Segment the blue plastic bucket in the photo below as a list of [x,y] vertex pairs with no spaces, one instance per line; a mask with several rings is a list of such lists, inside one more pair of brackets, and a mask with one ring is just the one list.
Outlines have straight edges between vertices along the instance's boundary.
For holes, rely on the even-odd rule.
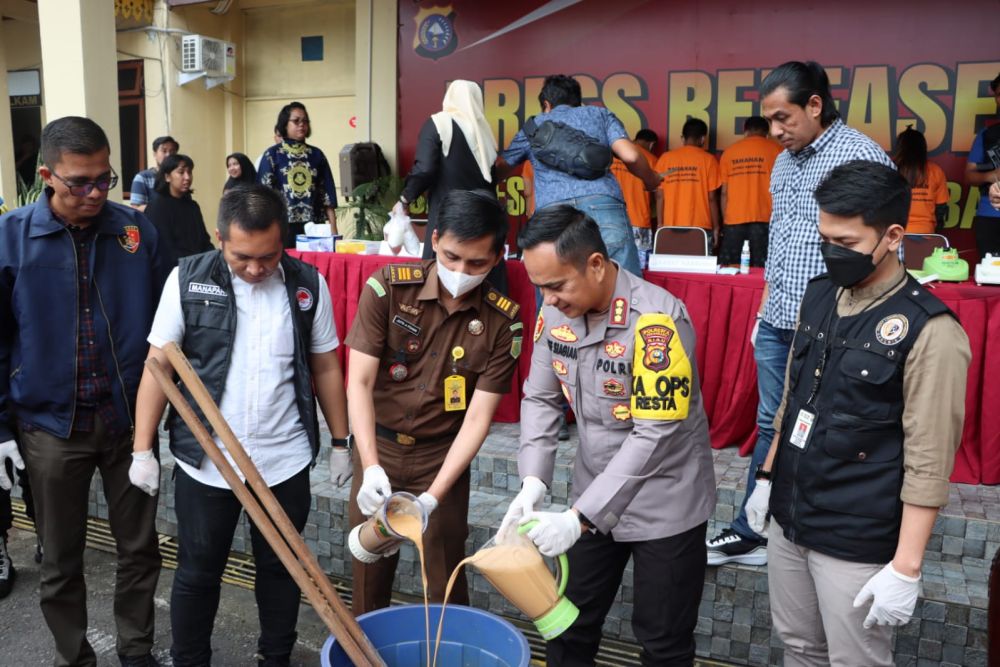
[[[528,667],[530,660],[530,649],[524,636],[510,623],[485,611],[459,605],[448,605],[445,612],[444,625],[437,663],[438,667]],[[423,605],[404,605],[369,612],[358,617],[358,621],[388,667],[427,667],[425,621]],[[322,667],[351,667],[352,663],[332,636],[326,641],[321,654]],[[441,614],[441,604],[430,604],[430,631],[433,644]]]

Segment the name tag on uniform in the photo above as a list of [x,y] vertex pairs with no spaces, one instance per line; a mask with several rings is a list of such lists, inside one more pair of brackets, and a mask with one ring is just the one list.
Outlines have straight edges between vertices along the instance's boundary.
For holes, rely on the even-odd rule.
[[810,438],[815,420],[817,414],[806,408],[802,408],[799,412],[794,424],[792,432],[789,437],[790,444],[802,450],[806,449]]

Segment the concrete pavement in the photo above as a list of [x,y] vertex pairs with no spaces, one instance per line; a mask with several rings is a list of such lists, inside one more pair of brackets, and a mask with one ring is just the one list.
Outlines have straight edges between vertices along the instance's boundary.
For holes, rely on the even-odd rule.
[[[53,644],[38,603],[38,586],[39,566],[34,562],[35,534],[14,528],[9,535],[9,550],[18,574],[13,592],[0,602],[0,663],[5,667],[38,667],[52,664],[54,653]],[[223,582],[222,597],[213,635],[213,667],[246,667],[254,665],[258,627],[253,591]],[[115,571],[115,555],[89,547],[85,556],[86,583],[88,587],[89,639],[97,654],[99,667],[116,667],[119,663],[115,649],[115,632],[112,612]],[[292,665],[318,665],[320,650],[328,635],[325,627],[310,607],[304,603],[300,608],[298,628],[299,639],[292,656]],[[156,595],[157,620],[154,654],[164,667],[170,665],[169,602],[174,570],[162,568]]]

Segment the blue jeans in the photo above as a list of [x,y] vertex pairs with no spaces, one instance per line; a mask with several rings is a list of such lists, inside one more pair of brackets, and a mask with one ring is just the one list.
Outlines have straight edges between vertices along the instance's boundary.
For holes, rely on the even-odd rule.
[[606,195],[591,195],[555,202],[549,205],[569,205],[585,213],[597,223],[611,259],[617,262],[621,267],[637,276],[642,277],[642,272],[631,226],[624,204],[619,200]]
[[745,506],[756,484],[755,473],[758,465],[765,461],[775,434],[773,422],[783,394],[785,372],[795,330],[776,328],[761,319],[759,326],[754,352],[757,367],[759,400],[757,415],[758,434],[751,460],[748,476],[746,494],[737,516],[731,525],[732,529],[744,539],[759,541],[763,540],[748,525]]

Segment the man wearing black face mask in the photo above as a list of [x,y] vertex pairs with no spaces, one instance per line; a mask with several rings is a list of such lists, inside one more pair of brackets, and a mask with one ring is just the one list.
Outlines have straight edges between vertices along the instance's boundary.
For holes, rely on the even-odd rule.
[[[786,646],[786,664],[845,664],[892,665],[891,626],[908,623],[917,599],[923,554],[939,509],[947,503],[950,476],[964,421],[965,386],[970,354],[967,337],[952,312],[906,273],[896,253],[904,235],[910,196],[906,181],[894,169],[868,161],[851,161],[833,170],[815,191],[823,256],[829,272],[809,282],[801,305],[781,403],[775,421],[776,434],[747,505],[749,525],[768,538],[769,589],[773,623]],[[764,523],[770,509],[770,530]]]

